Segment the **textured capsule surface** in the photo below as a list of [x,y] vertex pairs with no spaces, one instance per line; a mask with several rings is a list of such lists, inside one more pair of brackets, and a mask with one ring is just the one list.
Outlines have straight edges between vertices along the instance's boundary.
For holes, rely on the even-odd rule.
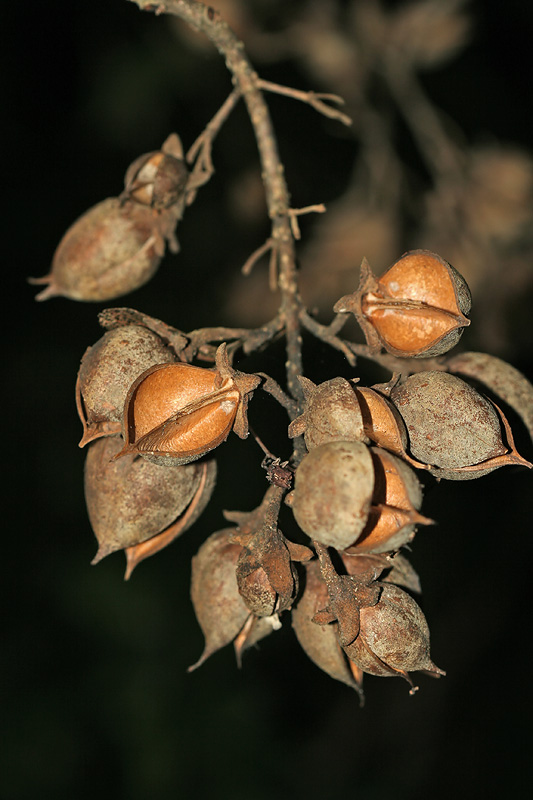
[[364,529],[368,516],[374,485],[374,472],[371,454],[367,446],[360,442],[332,442],[315,448],[304,458],[296,471],[292,508],[297,523],[311,538],[338,549],[343,549],[354,543]]
[[127,450],[136,450],[139,454],[162,460],[153,463],[164,463],[171,459],[176,463],[185,463],[200,457],[226,439],[234,422],[240,398],[239,392],[229,379],[224,384],[216,371],[197,367],[187,364],[178,363],[155,366],[143,373],[131,387],[125,404],[124,427]]
[[365,672],[384,677],[393,677],[404,672],[424,670],[439,676],[445,674],[431,662],[429,629],[424,614],[416,602],[403,590],[392,584],[382,583],[380,599],[376,605],[361,609],[360,620],[360,633],[353,643],[344,647],[345,653]]
[[201,478],[201,469],[195,464],[180,466],[169,469],[154,465],[130,455],[118,460],[112,460],[123,444],[119,437],[106,437],[89,445],[85,466],[85,496],[90,521],[100,547],[94,563],[112,552],[144,542],[164,530],[182,513],[192,499]]
[[387,350],[399,356],[405,355],[429,357],[445,353],[457,343],[469,321],[467,317],[471,307],[471,295],[464,278],[449,264],[436,254],[421,249],[407,253],[392,265],[378,281],[378,292],[374,303],[372,293],[362,300],[362,311],[372,323]]
[[437,467],[456,469],[482,463],[488,459],[506,452],[506,447],[502,440],[499,417],[492,404],[468,384],[455,376],[444,372],[431,371],[412,375],[392,390],[391,398],[402,417],[408,431],[410,451],[415,458]]
[[150,208],[134,203],[121,204],[120,199],[112,197],[105,200],[90,209],[67,230],[55,252],[50,275],[32,282],[49,284],[35,299],[44,300],[54,296],[65,296],[73,300],[98,302],[115,298],[139,288],[155,274],[161,260],[161,256],[154,233],[154,221],[153,212]]
[[87,425],[97,427],[100,422],[114,421],[122,422],[125,400],[131,385],[138,376],[152,365],[175,362],[175,355],[159,336],[146,328],[138,325],[125,325],[106,332],[83,356],[79,371],[79,386],[85,409]]

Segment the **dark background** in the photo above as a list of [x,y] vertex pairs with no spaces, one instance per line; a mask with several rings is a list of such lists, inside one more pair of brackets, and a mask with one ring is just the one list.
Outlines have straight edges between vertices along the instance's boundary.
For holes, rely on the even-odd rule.
[[[0,799],[109,797],[132,800],[201,796],[247,799],[332,796],[416,798],[444,797],[455,791],[473,797],[509,796],[532,781],[529,689],[531,476],[526,470],[505,469],[473,482],[447,482],[427,492],[423,513],[439,521],[437,527],[419,532],[412,556],[424,588],[422,604],[432,632],[432,656],[449,675],[438,682],[420,676],[420,692],[411,698],[403,681],[366,678],[366,707],[360,710],[356,695],[318,670],[299,649],[287,624],[246,657],[243,669],[237,670],[231,647],[219,652],[194,674],[185,670],[201,653],[202,640],[189,599],[190,560],[207,534],[224,525],[220,508],[251,508],[260,495],[263,480],[255,444],[229,441],[220,455],[220,480],[213,501],[201,522],[164,553],[141,565],[129,583],[123,583],[123,559],[119,553],[90,568],[96,545],[84,509],[79,425],[73,402],[75,374],[83,351],[100,336],[95,314],[102,306],[55,299],[37,306],[25,277],[44,275],[63,231],[85,208],[119,191],[125,167],[140,153],[154,148],[174,129],[190,144],[226,96],[231,84],[219,57],[171,34],[167,22],[120,0],[1,4],[3,129],[2,168],[3,187],[4,399],[3,604]],[[255,160],[254,144],[242,109],[237,111],[220,137],[216,175],[180,226],[181,255],[168,257],[154,280],[123,302],[186,330],[208,324],[231,324],[223,312],[229,278],[266,233],[245,232],[226,210],[223,178]],[[529,4],[515,0],[505,4],[473,2],[474,39],[463,56],[431,78],[435,99],[469,133],[482,130],[530,149],[533,129],[530,85],[533,12]],[[315,116],[316,132],[306,136],[304,156],[291,142],[296,130],[285,101],[271,101],[281,141],[300,159],[294,180],[295,206],[333,197],[343,186],[342,156],[351,157],[347,140],[333,140],[331,164],[327,161],[326,126]],[[506,356],[532,378],[530,316]],[[283,62],[260,70],[266,79],[303,82],[292,64]],[[313,161],[313,180],[300,177],[315,136],[321,147],[320,169]],[[532,457],[530,444],[519,430],[524,456]]]

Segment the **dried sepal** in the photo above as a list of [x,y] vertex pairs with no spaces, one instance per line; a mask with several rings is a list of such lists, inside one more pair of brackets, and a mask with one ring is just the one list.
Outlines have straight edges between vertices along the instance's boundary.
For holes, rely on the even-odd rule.
[[193,525],[202,513],[207,505],[215,488],[217,468],[215,459],[208,459],[198,463],[199,479],[197,488],[186,509],[170,527],[147,540],[129,547],[125,548],[126,568],[124,579],[128,581],[136,566],[144,560],[165,548]]
[[[376,445],[397,455],[418,469],[429,469],[429,465],[413,458],[407,451],[408,436],[402,417],[393,404],[374,387],[356,387],[355,391],[360,405],[363,421],[364,432],[368,439]],[[396,386],[396,379],[391,383]]]
[[439,355],[447,351],[457,343],[465,326],[471,324],[466,315],[470,312],[471,300],[469,289],[461,275],[440,256],[425,250],[414,250],[405,254],[386,271],[379,279],[374,276],[366,259],[362,262],[360,284],[357,291],[340,299],[333,308],[337,312],[352,312],[360,325],[372,350],[378,351],[383,347],[391,354],[401,357],[427,357]]
[[371,448],[375,479],[372,501],[366,526],[355,544],[348,548],[347,552],[356,553],[380,553],[397,550],[413,540],[418,524],[429,525],[434,522],[418,513],[422,503],[422,492],[420,484],[413,470],[403,461],[382,448]]
[[303,434],[308,451],[319,445],[334,441],[360,441],[364,438],[362,413],[351,383],[342,377],[337,377],[317,385],[303,376],[298,377],[305,396],[305,411],[289,425],[288,433],[290,438]]
[[334,568],[326,548],[321,544],[315,543],[317,554],[319,559],[322,576],[327,588],[328,598],[327,605],[313,616],[313,621],[321,625],[326,625],[332,622],[337,622],[336,634],[341,646],[345,648],[356,640],[360,632],[360,613],[362,608],[375,605],[379,601],[380,591],[375,580],[382,570],[381,564],[372,565],[361,574],[347,575],[340,575]]
[[225,343],[217,350],[217,368],[213,370],[182,363],[152,367],[141,374],[131,386],[125,402],[123,425],[124,447],[118,457],[133,452],[161,463],[185,464],[200,458],[223,442],[233,428],[243,439],[248,433],[246,410],[249,395],[260,382],[260,378],[233,370],[227,362]]
[[347,574],[361,581],[368,583],[374,581],[386,571],[390,571],[394,554],[389,552],[377,553],[352,552],[346,550],[339,554]]
[[386,572],[380,576],[380,580],[402,586],[412,592],[421,593],[421,585],[419,575],[406,557],[401,553],[395,553],[390,555],[389,563],[391,568]]
[[351,687],[359,694],[362,705],[364,696],[362,689],[362,671],[349,661],[339,643],[336,633],[336,624],[322,626],[313,621],[316,613],[327,605],[328,599],[327,588],[322,578],[318,561],[314,560],[305,565],[305,584],[303,592],[291,613],[292,625],[299,643],[309,658],[321,669],[331,677]]
[[400,552],[385,552],[378,554],[371,554],[348,549],[339,554],[347,574],[358,578],[362,577],[367,580],[379,578],[380,581],[394,583],[417,593],[421,593],[420,578],[408,560]]
[[125,401],[130,387],[139,374],[155,364],[171,363],[176,360],[175,354],[158,335],[144,327],[131,324],[106,332],[93,346],[88,348],[82,357],[76,384],[76,401],[78,413],[83,426],[83,435],[79,445],[81,448],[98,437],[121,433]]
[[226,343],[222,343],[218,348],[216,354],[216,368],[222,380],[232,382],[239,394],[239,400],[236,411],[233,425],[233,429],[239,438],[243,439],[247,438],[249,432],[247,414],[248,404],[253,392],[260,384],[262,379],[256,375],[242,372],[233,368],[228,359]]
[[98,552],[91,563],[95,564],[111,553],[143,542],[167,529],[185,510],[194,496],[202,479],[202,469],[196,464],[177,467],[168,470],[132,456],[116,461],[114,457],[122,445],[119,437],[108,437],[97,440],[90,445],[86,456],[84,481],[86,503],[90,521],[99,545]]
[[290,608],[298,591],[298,575],[285,538],[278,529],[270,530],[264,528],[249,537],[246,545],[244,545],[236,567],[236,578],[240,593],[251,612],[258,616],[272,616]]
[[242,548],[231,540],[232,529],[224,529],[211,535],[202,545],[192,560],[191,597],[195,613],[205,639],[204,649],[198,661],[189,667],[189,671],[196,669],[211,655],[234,640],[242,629],[251,614],[238,591],[235,575],[235,567]]
[[287,540],[277,526],[282,491],[275,486],[268,490],[262,503],[257,509],[249,513],[225,514],[231,519],[238,522],[239,526],[233,534],[232,540],[242,545],[242,550],[236,566],[236,577],[239,591],[250,611],[257,617],[269,617],[290,608],[298,591],[298,574],[293,562],[309,560],[313,554],[310,549]]

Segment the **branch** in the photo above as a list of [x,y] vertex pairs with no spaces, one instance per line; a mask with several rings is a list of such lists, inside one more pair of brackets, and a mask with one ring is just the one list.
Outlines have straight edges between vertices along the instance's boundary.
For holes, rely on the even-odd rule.
[[149,0],[132,0],[142,9],[163,13],[171,13],[181,18],[195,30],[204,33],[223,56],[227,66],[233,77],[233,82],[245,102],[257,142],[269,216],[272,222],[272,238],[279,268],[277,283],[281,293],[280,313],[284,323],[287,340],[287,380],[289,391],[303,409],[304,397],[297,376],[303,373],[299,316],[302,303],[298,293],[294,239],[291,227],[289,210],[290,206],[289,194],[269,112],[259,87],[260,82],[245,53],[243,44],[234,34],[215,9],[194,0],[162,0],[155,4]]

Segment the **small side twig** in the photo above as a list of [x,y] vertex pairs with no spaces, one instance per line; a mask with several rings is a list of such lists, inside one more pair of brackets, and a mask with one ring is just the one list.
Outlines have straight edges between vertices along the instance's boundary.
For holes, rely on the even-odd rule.
[[348,126],[352,126],[352,119],[347,115],[335,108],[334,108],[324,101],[338,105],[344,105],[344,100],[339,95],[324,93],[317,93],[313,91],[303,91],[281,85],[261,79],[258,79],[258,86],[263,90],[282,95],[307,103],[317,111],[327,117],[333,119],[337,120]]
[[214,355],[217,347],[214,343],[228,342],[236,340],[240,343],[248,334],[250,330],[243,328],[212,327],[208,328],[203,328],[194,330],[186,334],[189,343],[182,353],[182,359],[189,361],[196,357],[206,360],[214,360]]
[[257,262],[262,258],[262,256],[274,249],[276,243],[270,236],[266,241],[251,254],[241,268],[242,274],[248,276]]
[[243,351],[247,355],[259,349],[265,344],[272,341],[282,333],[284,327],[283,322],[278,314],[272,320],[258,328],[250,331],[247,335],[243,342]]
[[264,379],[260,388],[273,396],[281,406],[286,409],[291,419],[297,414],[298,410],[297,403],[288,396],[274,379],[267,374],[262,372],[256,372],[257,375]]
[[272,320],[258,328],[254,329],[221,327],[210,327],[193,330],[183,336],[184,343],[188,341],[187,346],[181,352],[180,356],[183,360],[190,361],[196,357],[206,361],[214,361],[216,350],[221,342],[228,342],[228,354],[232,357],[240,348],[247,355],[262,347],[266,343],[270,342],[283,331],[284,325],[280,315],[276,315]]
[[[191,191],[206,183],[215,171],[212,159],[212,146],[214,139],[241,97],[240,92],[236,87],[226,99],[223,104],[189,149],[186,156],[186,161],[190,164],[194,163],[194,167],[189,180]],[[195,198],[192,194],[189,203]]]
[[[300,319],[304,327],[317,338],[343,353],[352,368],[356,365],[356,358],[350,343],[338,337],[335,332],[335,328],[331,326],[325,326],[319,323],[309,315],[305,309],[302,309],[300,313]],[[338,325],[338,320],[336,319],[333,321]]]
[[278,289],[279,264],[280,262],[281,243],[273,237],[269,237],[262,245],[253,252],[242,267],[241,270],[244,275],[249,275],[255,265],[266,253],[270,252],[269,267],[269,289],[274,292]]
[[301,234],[298,222],[296,217],[310,213],[326,213],[326,206],[323,204],[316,204],[297,209],[290,208],[288,212],[293,236],[297,240],[301,239]]

